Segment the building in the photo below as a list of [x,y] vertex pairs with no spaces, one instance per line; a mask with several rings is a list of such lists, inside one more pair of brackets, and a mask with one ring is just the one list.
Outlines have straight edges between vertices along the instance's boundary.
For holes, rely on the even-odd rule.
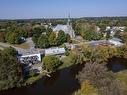
[[60,48],[56,47],[58,48],[53,48],[45,49],[45,55],[63,55],[65,53],[65,49],[64,48]]
[[105,46],[117,46],[115,47],[120,46],[124,45],[123,44],[121,39],[115,38],[113,38],[109,40],[105,40],[93,41],[88,42],[89,45],[94,46],[100,46],[98,45]]
[[33,54],[20,56],[19,59],[21,63],[26,64],[34,64],[40,62],[41,62],[41,54],[39,53],[37,54]]
[[123,32],[126,28],[125,26],[121,26],[121,27],[114,26],[112,29],[114,30]]
[[75,38],[75,32],[72,27],[70,23],[70,16],[69,16],[67,24],[65,25],[58,24],[57,26],[53,28],[53,31],[58,33],[60,30],[64,31],[65,33],[70,35],[71,38]]
[[123,44],[121,39],[115,38],[113,38],[109,40],[109,44],[110,43],[116,46],[122,46]]

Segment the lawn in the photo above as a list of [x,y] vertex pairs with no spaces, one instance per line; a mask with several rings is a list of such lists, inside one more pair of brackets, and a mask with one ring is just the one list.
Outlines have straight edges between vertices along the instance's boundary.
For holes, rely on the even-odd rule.
[[30,47],[28,43],[24,43],[17,45],[13,45],[16,47],[25,49],[29,49]]
[[66,57],[65,57],[62,59],[60,60],[64,63],[58,68],[61,69],[66,68],[71,66],[75,64],[72,64],[71,60],[72,61],[70,57],[68,56]]

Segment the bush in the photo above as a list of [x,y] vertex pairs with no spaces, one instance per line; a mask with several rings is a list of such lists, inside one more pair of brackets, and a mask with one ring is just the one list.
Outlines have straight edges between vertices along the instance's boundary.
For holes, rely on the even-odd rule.
[[46,56],[43,58],[44,66],[45,67],[47,71],[51,72],[55,72],[57,69],[61,64],[61,62],[58,57],[51,55],[47,56]]

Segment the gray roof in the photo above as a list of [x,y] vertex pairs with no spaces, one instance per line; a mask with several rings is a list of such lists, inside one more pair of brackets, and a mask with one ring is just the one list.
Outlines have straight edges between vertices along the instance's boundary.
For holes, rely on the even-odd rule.
[[72,27],[73,26],[68,25],[64,25],[58,24],[54,29],[53,27],[53,31],[56,32],[60,31],[61,30],[65,32],[65,33],[71,35],[69,36],[73,38],[74,36],[75,38],[75,32]]

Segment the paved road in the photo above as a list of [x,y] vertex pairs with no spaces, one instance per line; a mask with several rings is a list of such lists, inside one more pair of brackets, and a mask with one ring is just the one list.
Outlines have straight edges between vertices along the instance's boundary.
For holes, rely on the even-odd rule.
[[11,47],[15,48],[18,52],[18,53],[22,55],[33,54],[38,53],[38,49],[35,49],[35,45],[32,40],[32,38],[28,38],[27,40],[26,38],[26,43],[28,43],[30,47],[29,49],[24,49],[17,47],[14,46],[9,44],[0,42],[0,47],[1,45],[0,49],[4,50],[3,49],[3,47],[7,48],[5,47]]

